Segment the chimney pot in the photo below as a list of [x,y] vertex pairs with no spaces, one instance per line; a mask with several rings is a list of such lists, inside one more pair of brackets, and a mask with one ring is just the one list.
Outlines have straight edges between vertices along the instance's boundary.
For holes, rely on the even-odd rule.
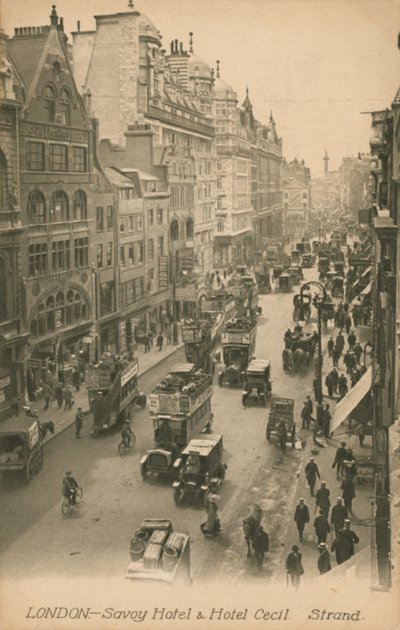
[[80,32],[80,22],[78,19],[77,24],[77,31]]

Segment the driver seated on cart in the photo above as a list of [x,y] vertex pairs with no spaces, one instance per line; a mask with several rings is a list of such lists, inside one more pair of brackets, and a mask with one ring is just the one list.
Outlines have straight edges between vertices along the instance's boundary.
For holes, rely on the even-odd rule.
[[129,448],[133,435],[129,422],[128,418],[124,424],[121,431],[121,437],[126,448]]
[[189,475],[197,475],[200,473],[201,467],[199,454],[195,452],[191,452],[188,457],[185,468],[184,472]]
[[63,482],[63,490],[62,494],[69,500],[70,505],[76,505],[76,494],[78,486],[78,483],[71,473],[73,472],[69,470],[65,474]]
[[172,441],[172,430],[169,421],[165,419],[156,431],[156,439],[160,445],[170,445]]

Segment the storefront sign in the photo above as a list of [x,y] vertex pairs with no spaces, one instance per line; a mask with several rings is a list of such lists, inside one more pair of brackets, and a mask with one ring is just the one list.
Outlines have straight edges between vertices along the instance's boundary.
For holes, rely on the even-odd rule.
[[29,368],[34,369],[39,369],[40,367],[40,361],[38,360],[32,359],[28,359],[27,364]]

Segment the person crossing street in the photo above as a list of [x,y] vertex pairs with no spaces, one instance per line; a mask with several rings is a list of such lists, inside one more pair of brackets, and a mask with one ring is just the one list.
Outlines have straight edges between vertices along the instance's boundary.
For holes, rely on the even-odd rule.
[[314,496],[314,489],[316,481],[316,478],[320,479],[320,475],[318,467],[313,457],[311,457],[305,468],[306,479],[310,489],[311,496]]

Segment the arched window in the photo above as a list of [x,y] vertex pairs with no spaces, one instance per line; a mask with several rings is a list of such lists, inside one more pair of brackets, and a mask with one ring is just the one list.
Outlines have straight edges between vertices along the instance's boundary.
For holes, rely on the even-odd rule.
[[89,306],[79,291],[69,289],[65,295],[62,291],[49,295],[44,302],[39,304],[30,325],[31,333],[36,336],[45,336],[66,326],[70,326],[89,318]]
[[7,298],[8,298],[7,291],[7,272],[5,262],[3,258],[0,258],[0,317],[0,321],[7,321],[8,317]]
[[60,102],[61,116],[62,124],[69,126],[70,124],[70,101],[71,101],[69,92],[65,89],[62,89],[60,96]]
[[79,190],[74,193],[73,198],[73,219],[87,219],[87,204],[86,195],[84,191]]
[[7,161],[4,154],[0,149],[0,208],[5,209],[9,207],[9,202],[10,202],[9,198],[8,185],[8,174]]
[[47,122],[55,122],[55,91],[49,84],[44,91],[44,102],[45,106],[46,118]]
[[45,223],[45,199],[43,195],[40,191],[33,191],[29,194],[28,203],[28,215],[30,223]]
[[186,221],[186,237],[188,240],[193,239],[194,229],[193,220],[190,216]]
[[179,224],[177,220],[175,219],[173,219],[170,225],[170,237],[172,241],[175,241],[179,239]]
[[52,193],[51,199],[50,214],[49,220],[53,222],[57,222],[69,220],[69,215],[68,198],[66,194],[62,191],[56,191]]

